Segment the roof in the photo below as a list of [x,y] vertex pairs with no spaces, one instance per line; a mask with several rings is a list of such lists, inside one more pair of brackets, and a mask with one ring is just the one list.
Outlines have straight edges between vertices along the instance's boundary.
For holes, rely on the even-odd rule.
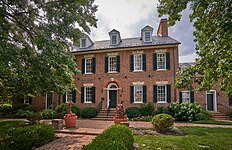
[[152,36],[152,41],[153,42],[145,43],[141,40],[141,37],[130,38],[122,39],[122,43],[121,41],[120,44],[116,45],[110,45],[110,40],[98,41],[92,42],[95,43],[91,46],[86,48],[79,48],[76,46],[75,45],[73,51],[74,53],[77,52],[91,51],[98,50],[105,50],[114,49],[125,48],[140,47],[153,46],[168,45],[181,44],[180,42],[170,37],[164,37],[156,36]]
[[182,63],[179,63],[179,68],[186,68],[194,65],[194,62],[186,62]]

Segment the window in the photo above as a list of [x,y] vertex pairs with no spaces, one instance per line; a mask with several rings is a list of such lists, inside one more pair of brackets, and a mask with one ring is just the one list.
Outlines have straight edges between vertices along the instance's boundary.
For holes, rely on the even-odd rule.
[[92,87],[84,87],[84,103],[92,103],[93,92],[92,91]]
[[81,48],[85,48],[86,46],[86,38],[81,38],[80,41],[80,46]]
[[92,64],[93,66],[92,58],[85,58],[85,72],[86,74],[91,73],[92,73]]
[[67,97],[66,101],[72,101],[72,91],[70,89],[67,93]]
[[134,86],[134,103],[142,103],[143,101],[143,86]]
[[142,60],[142,54],[137,54],[135,55],[134,56],[134,71],[142,71],[143,70],[142,65],[143,61]]
[[182,93],[182,102],[185,103],[190,103],[190,91],[184,91],[180,92]]
[[108,62],[109,63],[108,66],[109,67],[108,70],[110,72],[116,72],[117,70],[117,57],[115,56],[109,56],[108,59],[109,59]]
[[167,99],[166,92],[167,94],[166,90],[167,92],[166,85],[157,85],[157,102],[160,103],[166,103],[167,101]]
[[159,70],[166,69],[166,54],[164,53],[157,53],[157,68],[158,70],[161,69]]
[[144,42],[151,42],[151,32],[149,31],[145,31],[144,34]]
[[111,43],[112,45],[116,45],[117,43],[117,35],[115,34],[113,35],[111,35]]
[[24,96],[24,104],[30,104],[30,97],[28,96]]

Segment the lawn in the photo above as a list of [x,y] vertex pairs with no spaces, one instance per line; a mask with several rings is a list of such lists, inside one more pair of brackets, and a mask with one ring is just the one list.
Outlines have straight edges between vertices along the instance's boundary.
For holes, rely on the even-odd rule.
[[200,124],[210,124],[223,125],[232,125],[232,122],[221,121],[213,120],[202,120],[198,121],[194,121],[191,123]]
[[232,129],[226,128],[216,128],[196,127],[177,127],[187,133],[187,135],[185,136],[135,136],[135,142],[139,144],[139,145],[142,150],[150,149],[154,150],[159,149],[165,150],[163,149],[173,149],[184,150],[189,149],[187,150],[206,149],[217,150],[221,149],[226,150],[231,150],[232,146]]

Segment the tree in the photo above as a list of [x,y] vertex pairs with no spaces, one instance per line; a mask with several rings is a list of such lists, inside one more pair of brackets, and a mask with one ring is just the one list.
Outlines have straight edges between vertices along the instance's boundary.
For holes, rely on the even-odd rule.
[[93,4],[93,0],[29,0],[22,0],[18,1],[12,0],[0,0],[0,64],[0,99],[16,98],[25,95],[37,95],[44,94],[50,91],[55,91],[59,93],[63,93],[67,87],[74,88],[74,73],[78,72],[74,58],[71,52],[71,44],[76,44],[81,36],[83,32],[88,33],[90,32],[90,26],[96,27],[97,20],[95,17],[95,13],[97,10],[97,6]]
[[194,65],[195,66],[190,67],[179,74],[176,86],[179,88],[190,87],[194,80],[190,81],[188,77],[192,76],[201,75],[201,77],[196,80],[199,84],[198,90],[208,90],[215,84],[220,83],[220,88],[225,91],[227,95],[232,96],[232,30],[232,0],[216,0],[218,1],[210,0],[159,0],[158,11],[160,16],[165,14],[169,15],[169,25],[173,25],[181,19],[181,11],[189,7],[192,11],[189,17],[191,22],[193,20],[195,29],[194,33],[196,45],[196,53],[198,56]]

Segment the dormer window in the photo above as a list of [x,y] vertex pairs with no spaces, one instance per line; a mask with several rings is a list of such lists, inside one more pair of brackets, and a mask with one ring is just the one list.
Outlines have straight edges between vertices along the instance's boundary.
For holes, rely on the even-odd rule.
[[116,45],[117,43],[117,35],[115,34],[113,35],[111,35],[111,45]]
[[151,31],[145,31],[144,34],[144,42],[151,42],[152,41],[151,38]]
[[86,48],[86,38],[81,38],[80,41],[80,48]]

